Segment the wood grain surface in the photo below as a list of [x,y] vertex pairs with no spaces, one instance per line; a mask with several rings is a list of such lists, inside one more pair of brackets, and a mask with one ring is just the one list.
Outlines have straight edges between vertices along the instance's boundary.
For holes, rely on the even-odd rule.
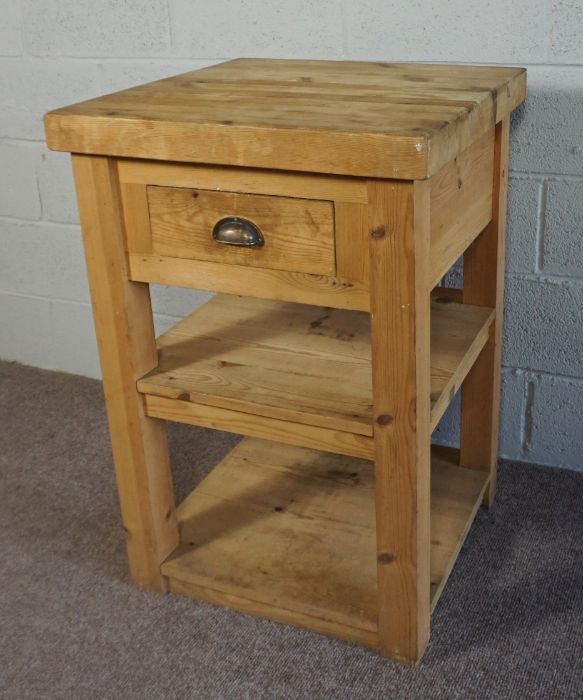
[[387,178],[420,179],[429,177],[502,119],[524,99],[526,86],[525,69],[500,67],[375,63],[344,61],[311,61],[260,59],[239,59],[144,85],[50,112],[45,118],[47,142],[51,149],[128,157],[258,167]]
[[[147,190],[152,238],[152,252],[159,255],[212,261],[230,264],[294,271],[332,276],[336,273],[334,235],[334,215],[332,202],[231,192],[218,192],[198,189],[149,186]],[[212,237],[213,228],[220,219],[233,216],[246,219],[258,227],[264,238],[264,246],[251,248],[218,244]]]
[[[254,439],[245,439],[218,465],[177,509],[181,544],[162,566],[171,590],[215,603],[375,647],[378,643],[374,492],[374,471],[372,462]],[[435,604],[482,497],[485,475],[456,466],[457,452],[437,448],[432,458],[431,551],[431,595]]]
[[[233,410],[249,414],[371,436],[373,431],[372,380],[370,318],[367,313],[288,303],[258,300],[228,295],[218,295],[158,338],[158,366],[137,381],[139,391],[146,394]],[[486,341],[493,314],[491,309],[458,304],[436,291],[432,302],[431,351],[431,428],[437,424]]]

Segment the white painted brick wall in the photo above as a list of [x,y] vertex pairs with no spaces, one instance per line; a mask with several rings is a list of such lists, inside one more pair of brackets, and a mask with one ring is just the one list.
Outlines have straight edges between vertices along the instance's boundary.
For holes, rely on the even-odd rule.
[[169,8],[166,0],[98,0],[21,0],[24,43],[28,55],[52,58],[60,56],[95,57],[138,57],[165,56],[172,53]]
[[44,137],[42,117],[48,106],[53,108],[94,96],[100,92],[99,71],[99,64],[91,60],[45,59],[25,58],[1,59],[0,82],[0,138],[6,138],[42,141]]
[[538,63],[541,59],[541,49],[547,42],[549,28],[546,16],[548,0],[484,0],[480,2],[469,0],[430,1],[424,0],[410,0],[406,2],[372,2],[368,0],[348,0],[347,5],[347,50],[351,57],[366,60],[453,62]]
[[583,380],[565,377],[541,374],[531,376],[529,385],[528,419],[524,439],[524,458],[558,466],[580,468],[583,451],[583,422],[581,418],[581,408],[583,404]]
[[538,258],[538,249],[537,245],[539,210],[543,187],[541,180],[517,177],[511,177],[509,182],[506,254],[506,273],[535,274]]
[[20,4],[19,0],[4,0],[2,4],[2,22],[0,25],[0,56],[17,56],[21,54],[22,48],[21,16],[20,11]]
[[583,180],[566,181],[562,180],[551,180],[546,187],[546,198],[545,215],[542,226],[541,245],[541,269],[546,274],[566,275],[583,278],[583,256],[582,252],[583,234]]
[[[42,114],[52,108],[238,56],[258,56],[518,64],[529,69],[529,98],[514,116],[511,147],[501,444],[502,456],[583,469],[583,30],[583,0],[411,0],[408,4],[375,0],[214,0],[0,0],[0,308],[0,357],[97,377],[99,371],[68,155],[49,153],[43,143]],[[192,309],[205,295],[185,290],[152,287],[156,329],[165,329]],[[448,443],[456,440],[456,405],[440,425],[437,438]]]
[[550,54],[550,59],[554,62],[563,63],[580,64],[583,51],[583,6],[580,0],[552,0],[551,5],[552,20]]
[[40,219],[41,214],[41,203],[37,183],[37,171],[40,158],[40,145],[29,142],[21,144],[3,140],[0,144],[0,161],[2,165],[0,171],[0,216],[5,216],[28,220]]
[[583,377],[583,349],[582,344],[583,322],[583,280],[565,280],[548,277],[527,277],[514,275],[507,278],[505,312],[503,362],[506,366],[518,367],[550,373],[558,373],[568,376]]
[[170,4],[173,21],[173,34],[176,54],[190,57],[198,55],[217,59],[225,57],[244,56],[330,58],[339,58],[342,53],[342,0],[240,0],[236,2],[229,0],[172,0]]

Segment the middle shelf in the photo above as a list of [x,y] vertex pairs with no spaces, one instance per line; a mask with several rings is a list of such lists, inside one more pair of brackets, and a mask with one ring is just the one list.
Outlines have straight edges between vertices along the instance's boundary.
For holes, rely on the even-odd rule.
[[[158,338],[159,365],[137,382],[138,390],[145,395],[146,413],[155,417],[230,430],[244,434],[362,457],[371,457],[373,428],[370,318],[369,313],[219,294]],[[494,314],[492,309],[453,302],[451,293],[435,292],[431,303],[431,429],[435,427],[485,344]]]

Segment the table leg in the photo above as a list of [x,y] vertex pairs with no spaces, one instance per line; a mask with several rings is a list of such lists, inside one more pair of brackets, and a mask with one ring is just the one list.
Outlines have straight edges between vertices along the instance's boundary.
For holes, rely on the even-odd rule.
[[507,200],[509,121],[508,117],[496,125],[492,221],[464,254],[464,280],[463,299],[464,303],[495,308],[496,314],[487,343],[462,386],[460,453],[461,466],[489,471],[490,483],[485,495],[485,505],[493,503],[496,485],[500,396],[500,378],[505,248],[505,228]]
[[430,310],[429,267],[429,182],[370,181],[368,189],[371,277],[371,312],[376,493],[376,509],[380,651],[397,660],[414,663],[421,658],[429,637],[430,601]]
[[95,323],[122,516],[132,577],[135,583],[147,589],[161,591],[166,590],[166,582],[160,571],[160,564],[178,544],[178,534],[164,422],[145,416],[143,401],[136,388],[136,379],[157,365],[157,358],[148,285],[129,281],[127,271],[116,163],[111,159],[95,156],[73,155],[73,163]]

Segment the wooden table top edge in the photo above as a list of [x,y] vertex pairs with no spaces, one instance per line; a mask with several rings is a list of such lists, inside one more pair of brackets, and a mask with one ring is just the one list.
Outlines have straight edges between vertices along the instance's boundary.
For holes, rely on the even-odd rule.
[[[47,146],[52,150],[114,157],[228,165],[374,178],[414,180],[429,178],[495,123],[506,117],[526,98],[526,69],[518,67],[461,65],[457,64],[378,63],[349,61],[314,61],[245,58],[236,59],[152,82],[50,111],[44,117]],[[210,77],[216,72],[256,63],[261,66],[293,65],[318,68],[331,66],[336,70],[383,65],[390,68],[412,71],[467,71],[469,79],[474,73],[493,74],[492,85],[475,88],[483,98],[462,107],[444,100],[442,108],[454,110],[449,118],[422,121],[420,126],[391,125],[390,120],[385,124],[364,123],[357,129],[344,126],[340,116],[337,124],[319,126],[309,119],[305,126],[295,123],[260,123],[251,119],[238,121],[219,118],[181,118],[180,112],[162,118],[121,108],[107,110],[108,101],[118,99],[128,100],[135,94],[137,101],[155,103],[158,88],[172,89],[173,81]],[[388,103],[423,114],[423,103],[400,102]],[[286,88],[298,82],[284,77],[273,82]],[[407,89],[423,91],[425,83],[416,83],[412,77]],[[393,87],[370,86],[390,97]],[[434,89],[447,91],[451,87],[438,84]],[[187,108],[196,110],[196,95]],[[318,104],[326,105],[325,89]],[[325,83],[336,87],[339,83]]]

